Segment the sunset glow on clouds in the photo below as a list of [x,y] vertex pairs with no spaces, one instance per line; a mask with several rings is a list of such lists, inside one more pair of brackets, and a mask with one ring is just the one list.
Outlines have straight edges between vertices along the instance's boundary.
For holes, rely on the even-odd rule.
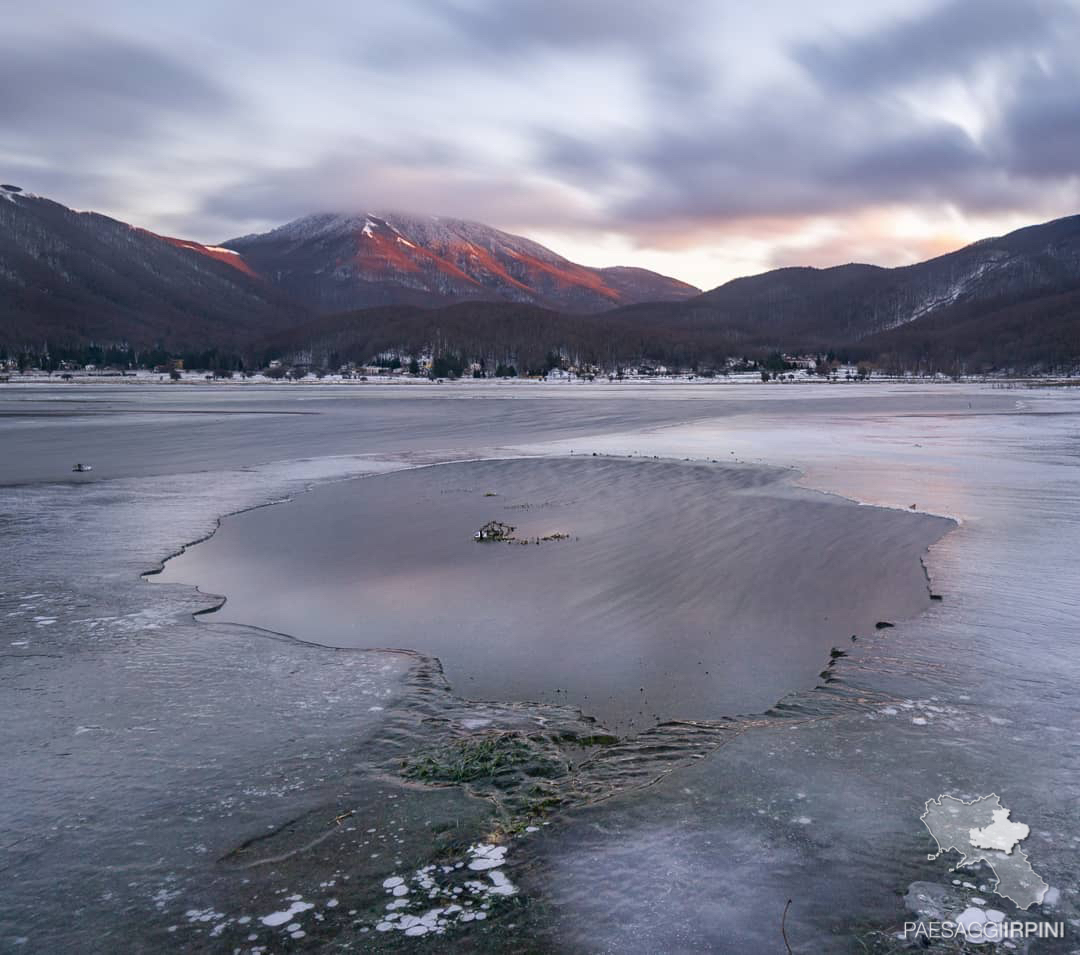
[[528,235],[587,265],[641,264],[710,288],[734,276],[786,265],[870,261],[888,265],[915,261],[1017,226],[1080,211],[1080,5],[1072,0],[957,0],[872,4],[834,1],[813,12],[790,0],[737,4],[538,0],[413,0],[391,4],[317,3],[304,6],[248,3],[164,5],[39,3],[6,15],[0,44],[0,177],[79,208],[94,208],[153,229],[209,242],[268,228],[308,212],[377,209],[462,216]]

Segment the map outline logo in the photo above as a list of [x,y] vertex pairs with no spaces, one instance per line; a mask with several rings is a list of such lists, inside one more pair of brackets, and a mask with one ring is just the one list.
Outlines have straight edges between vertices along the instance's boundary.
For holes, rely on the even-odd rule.
[[1027,854],[1018,846],[1031,834],[1027,824],[1011,820],[1011,810],[1001,804],[1000,798],[995,792],[969,801],[946,794],[927,800],[920,819],[938,846],[938,851],[927,856],[931,862],[947,852],[956,851],[962,858],[949,871],[973,866],[981,861],[990,867],[997,881],[991,890],[996,894],[1011,901],[1023,911],[1042,901],[1050,887],[1031,867]]

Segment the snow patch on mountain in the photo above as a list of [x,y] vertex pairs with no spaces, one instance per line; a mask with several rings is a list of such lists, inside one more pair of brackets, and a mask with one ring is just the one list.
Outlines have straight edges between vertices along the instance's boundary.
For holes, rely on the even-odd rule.
[[10,184],[0,184],[0,199],[8,200],[13,202],[20,198],[36,199],[40,197],[33,193],[27,192],[17,186]]
[[993,260],[988,260],[979,264],[967,275],[955,281],[939,295],[930,299],[914,312],[912,319],[917,318],[937,308],[953,304],[969,291],[980,278],[992,269],[998,267],[1003,263]]

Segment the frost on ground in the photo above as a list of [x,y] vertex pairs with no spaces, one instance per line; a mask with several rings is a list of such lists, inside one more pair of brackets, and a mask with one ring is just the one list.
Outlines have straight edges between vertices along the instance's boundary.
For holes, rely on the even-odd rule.
[[[506,860],[507,847],[484,843],[470,846],[467,858],[440,864],[433,864],[417,869],[408,877],[396,875],[383,881],[383,888],[393,898],[385,905],[385,913],[374,926],[377,932],[401,931],[407,936],[441,935],[454,926],[486,919],[493,903],[500,898],[514,896],[519,891],[501,869]],[[471,877],[472,872],[485,872],[487,877]]]
[[295,915],[313,908],[313,904],[305,902],[300,899],[294,899],[291,904],[287,909],[274,912],[260,919],[263,925],[270,927],[276,927],[291,921]]

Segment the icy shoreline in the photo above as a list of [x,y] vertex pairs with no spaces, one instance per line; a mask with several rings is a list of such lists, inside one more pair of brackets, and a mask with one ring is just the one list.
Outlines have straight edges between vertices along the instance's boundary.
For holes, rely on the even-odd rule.
[[[796,687],[810,688],[853,645],[852,633],[866,637],[880,620],[904,620],[929,607],[929,589],[919,557],[953,525],[942,519],[870,507],[792,487],[790,474],[756,466],[591,456],[587,446],[576,456],[484,460],[415,468],[313,491],[274,510],[228,518],[215,538],[171,560],[159,580],[197,584],[203,593],[225,594],[204,619],[252,625],[337,647],[399,647],[439,658],[456,691],[472,698],[572,703],[620,735],[669,719],[712,719],[764,712]],[[573,530],[560,549],[499,555],[471,546],[472,528],[495,512],[523,525],[523,538]],[[401,581],[420,575],[406,607],[400,604]],[[279,536],[291,542],[285,551],[274,546]],[[468,619],[467,634],[454,622]]]

